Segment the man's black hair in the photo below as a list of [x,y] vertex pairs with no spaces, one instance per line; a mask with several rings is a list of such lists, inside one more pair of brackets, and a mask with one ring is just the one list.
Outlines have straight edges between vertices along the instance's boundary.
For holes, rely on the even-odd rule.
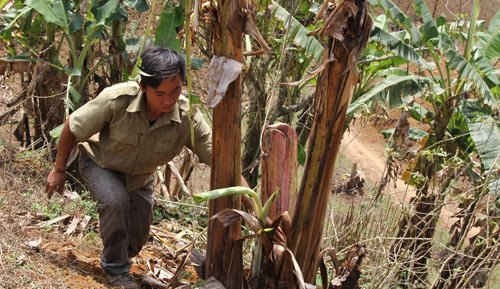
[[141,55],[142,63],[140,68],[141,80],[141,85],[150,86],[154,88],[158,87],[161,82],[166,79],[174,76],[179,73],[183,81],[185,80],[185,62],[183,57],[173,50],[156,46],[150,46],[145,49]]

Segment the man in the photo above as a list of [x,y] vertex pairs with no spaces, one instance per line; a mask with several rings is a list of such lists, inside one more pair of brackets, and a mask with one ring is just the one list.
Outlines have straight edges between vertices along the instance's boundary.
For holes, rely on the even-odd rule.
[[[104,245],[101,265],[106,274],[111,285],[123,288],[140,288],[129,275],[130,259],[137,255],[147,240],[152,217],[153,200],[152,195],[153,173],[157,166],[167,163],[186,146],[193,150],[202,162],[209,163],[211,159],[211,130],[198,112],[191,119],[188,114],[188,103],[180,97],[185,74],[185,66],[183,58],[174,51],[157,47],[149,47],[142,54],[141,79],[139,84],[134,81],[117,84],[103,90],[97,97],[75,111],[64,124],[59,143],[55,164],[48,176],[46,190],[50,199],[54,191],[61,193],[64,186],[66,162],[71,151],[79,142],[79,170],[88,188],[98,203],[100,234]],[[194,128],[194,146],[191,142],[191,124]]]

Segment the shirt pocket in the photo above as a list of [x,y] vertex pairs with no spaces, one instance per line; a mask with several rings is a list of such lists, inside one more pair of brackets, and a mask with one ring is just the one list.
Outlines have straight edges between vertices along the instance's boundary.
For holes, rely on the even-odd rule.
[[169,160],[179,153],[183,147],[183,143],[182,134],[179,134],[176,128],[173,128],[166,130],[156,137],[153,146],[153,150],[158,157],[163,160]]
[[126,152],[133,152],[133,150],[137,148],[138,142],[138,137],[137,133],[133,132],[128,129],[124,129],[123,127],[110,127],[109,135],[110,143],[110,150],[117,153]]

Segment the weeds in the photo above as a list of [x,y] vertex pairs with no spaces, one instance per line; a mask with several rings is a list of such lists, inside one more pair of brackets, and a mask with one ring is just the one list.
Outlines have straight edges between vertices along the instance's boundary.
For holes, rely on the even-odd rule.
[[66,211],[68,214],[72,215],[76,215],[80,214],[83,215],[87,215],[94,219],[98,218],[97,206],[96,202],[92,199],[89,192],[87,191],[82,191],[79,198],[70,202]]

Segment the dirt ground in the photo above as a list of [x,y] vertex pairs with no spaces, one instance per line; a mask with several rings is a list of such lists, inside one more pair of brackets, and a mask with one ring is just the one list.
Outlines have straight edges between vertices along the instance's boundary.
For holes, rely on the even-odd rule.
[[[66,234],[71,223],[76,218],[83,218],[89,211],[87,202],[69,210],[72,201],[66,197],[56,196],[54,201],[48,201],[43,191],[44,181],[49,169],[49,163],[39,160],[28,151],[16,151],[16,162],[5,165],[2,158],[12,156],[11,152],[0,151],[0,289],[29,288],[70,288],[75,289],[92,288],[99,289],[110,288],[99,266],[99,257],[102,245],[98,233],[96,216],[92,216],[86,227],[78,227],[72,234]],[[165,271],[164,268],[178,268],[185,255],[185,248],[193,241],[204,244],[203,236],[198,235],[197,228],[190,222],[178,224],[179,219],[195,219],[200,217],[184,210],[179,210],[169,207],[172,211],[169,219],[156,224],[151,239],[134,263],[132,271],[140,275],[151,271],[170,276],[178,272]],[[379,182],[385,168],[384,141],[379,127],[358,122],[344,136],[340,152],[350,163],[356,163],[368,182],[375,184]],[[396,203],[406,206],[413,192],[400,180],[387,187],[386,194],[391,195]],[[442,0],[438,9],[438,14],[444,13],[448,15],[462,11],[470,11],[471,0]],[[202,191],[208,188],[208,169],[200,165],[193,176],[190,188],[194,191]],[[15,95],[16,89],[6,85],[6,81],[0,78],[0,114],[4,111],[3,102]],[[8,124],[0,127],[0,140],[17,146],[12,135],[13,125]],[[59,208],[64,208],[72,213],[68,218],[50,225],[46,225]],[[449,226],[453,221],[451,217],[455,209],[454,204],[448,204],[443,211],[444,227]],[[196,282],[196,276],[192,267],[188,266],[179,277],[184,282]],[[481,0],[482,7],[500,7],[500,0]],[[499,9],[483,9],[480,15],[489,20]],[[408,8],[412,1],[396,0]]]
[[[450,17],[454,15],[461,14],[470,14],[471,10],[472,4],[474,0],[431,0],[433,1],[426,0],[426,2],[429,6],[432,12],[436,11],[436,15],[444,15]],[[480,5],[483,9],[480,10],[480,18],[483,19],[490,20],[497,12],[500,7],[500,0],[479,0]],[[404,9],[405,12],[411,14],[411,6],[414,1],[406,0],[394,0],[394,2]]]
[[[382,128],[372,125],[358,122],[351,126],[344,136],[342,142],[340,151],[341,155],[353,163],[357,164],[359,169],[367,181],[374,186],[379,184],[383,175],[386,163],[385,148],[385,141],[380,131]],[[407,207],[411,198],[415,195],[414,189],[399,179],[394,182],[392,182],[386,186],[384,193],[391,196],[391,198],[394,202],[402,207]],[[456,203],[452,202],[447,202],[441,213],[440,220],[446,228],[451,226],[455,220],[453,216],[457,209]],[[395,114],[392,112],[392,120],[397,119]]]
[[[50,168],[44,156],[31,155],[27,158],[20,157],[6,166],[0,166],[0,289],[37,288],[62,288],[83,289],[93,288],[97,289],[110,288],[100,267],[100,256],[102,244],[98,235],[97,215],[92,201],[81,198],[73,199],[69,196],[56,195],[48,201],[43,189],[44,180]],[[177,287],[182,285],[195,283],[198,279],[194,269],[186,259],[190,249],[206,243],[201,227],[193,220],[207,217],[194,214],[191,209],[181,209],[177,205],[168,207],[172,212],[170,217],[163,216],[161,221],[154,221],[150,239],[138,257],[134,258],[131,272],[138,278],[152,274],[172,281],[171,285]],[[87,224],[81,221],[88,216]],[[71,228],[76,220],[76,227]]]

